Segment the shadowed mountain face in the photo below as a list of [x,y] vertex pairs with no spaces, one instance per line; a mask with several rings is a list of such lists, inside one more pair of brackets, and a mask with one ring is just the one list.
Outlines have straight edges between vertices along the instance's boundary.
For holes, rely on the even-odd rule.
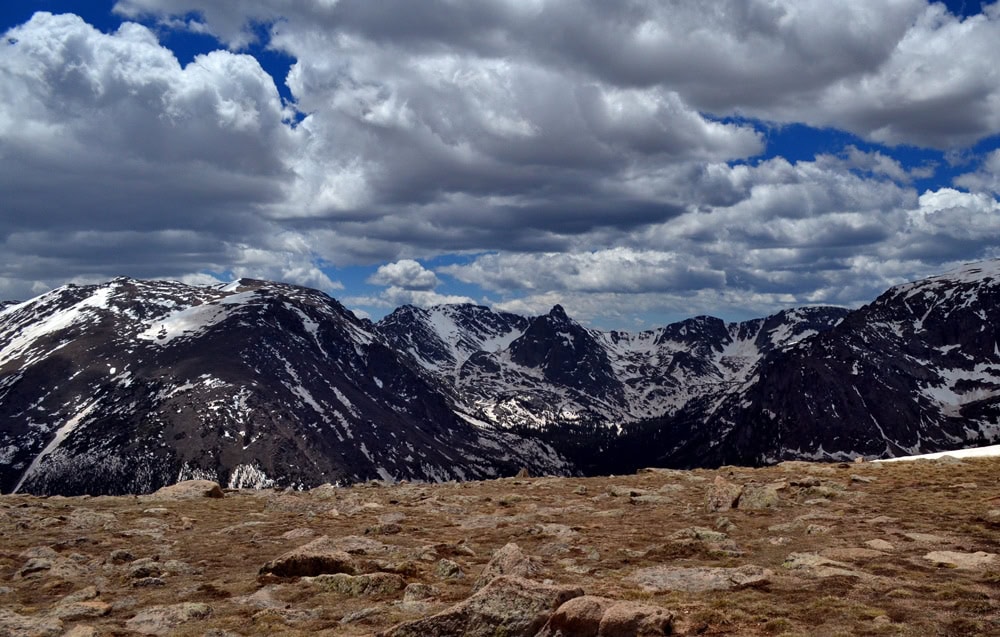
[[567,473],[571,468],[545,445],[473,425],[455,415],[446,397],[434,390],[375,334],[370,323],[359,320],[328,296],[305,288],[247,280],[221,288],[200,288],[171,283],[119,279],[102,286],[68,286],[0,313],[0,489],[42,493],[142,493],[185,477],[206,476],[232,486],[306,485],[380,478],[443,480],[512,474],[523,466],[537,472]]
[[376,324],[360,320],[324,293],[294,286],[249,280],[212,288],[120,279],[99,286],[68,286],[0,311],[0,490],[65,494],[145,492],[187,477],[208,477],[230,486],[311,486],[326,482],[349,483],[372,478],[439,480],[508,476],[524,466],[534,473],[622,473],[646,465],[685,467],[729,464],[764,464],[783,459],[843,459],[929,452],[991,442],[1000,437],[1000,262],[993,261],[892,289],[862,309],[801,308],[738,324],[702,316],[638,334],[583,328],[556,305],[547,315],[528,318],[471,305],[400,308]]
[[[481,419],[552,442],[585,473],[620,473],[648,465],[688,467],[727,464],[760,464],[795,458],[828,460],[902,455],[984,444],[1000,439],[1000,349],[997,332],[1000,315],[1000,260],[967,266],[951,273],[891,289],[869,305],[855,311],[822,307],[787,310],[762,319],[730,324],[712,317],[698,317],[642,333],[603,332],[581,328],[557,306],[548,315],[532,319],[504,348],[474,352],[446,370],[429,365],[419,347],[406,350],[429,372],[433,382],[457,397],[458,408]],[[400,342],[406,322],[386,318],[377,327],[391,344]]]

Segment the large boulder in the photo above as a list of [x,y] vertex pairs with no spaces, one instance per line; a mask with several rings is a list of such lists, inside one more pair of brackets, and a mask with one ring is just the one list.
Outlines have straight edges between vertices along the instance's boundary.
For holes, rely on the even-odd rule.
[[314,577],[307,580],[313,585],[323,590],[351,597],[376,597],[388,595],[401,591],[406,587],[406,583],[402,577],[393,573],[377,572],[353,576],[345,573],[325,574]]
[[715,590],[726,590],[764,585],[769,582],[772,572],[759,566],[747,565],[737,568],[707,567],[678,567],[658,566],[640,569],[624,579],[637,584],[645,590],[651,592],[679,591],[688,592],[701,592]]
[[313,577],[324,574],[345,573],[352,576],[358,572],[358,565],[352,556],[340,548],[336,542],[327,536],[322,536],[309,543],[287,552],[268,562],[259,570],[260,574],[271,574],[283,577]]
[[583,594],[581,588],[544,584],[521,578],[506,576],[499,576],[469,598],[433,616],[400,624],[382,633],[380,637],[424,637],[431,635],[438,637],[494,637],[499,634],[508,637],[533,637],[546,623],[555,611],[567,601]]
[[224,494],[219,484],[213,481],[196,479],[179,482],[175,484],[163,487],[149,496],[154,499],[170,500],[199,498],[203,497],[212,498],[223,498]]

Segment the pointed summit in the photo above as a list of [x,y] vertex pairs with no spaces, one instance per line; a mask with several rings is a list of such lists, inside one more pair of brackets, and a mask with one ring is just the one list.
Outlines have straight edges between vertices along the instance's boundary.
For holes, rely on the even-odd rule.
[[569,318],[566,313],[564,309],[561,305],[557,304],[552,307],[552,308],[548,314],[548,316],[555,319],[564,320],[568,320]]

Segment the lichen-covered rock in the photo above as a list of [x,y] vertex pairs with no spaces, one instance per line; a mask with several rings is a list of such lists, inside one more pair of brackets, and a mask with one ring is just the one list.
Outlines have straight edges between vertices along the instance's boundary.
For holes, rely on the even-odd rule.
[[146,635],[169,635],[176,626],[189,622],[208,618],[212,613],[212,607],[202,603],[183,603],[172,605],[150,607],[142,610],[126,622],[126,629]]
[[779,492],[787,487],[787,483],[781,482],[770,484],[751,484],[745,485],[737,503],[737,508],[741,510],[760,510],[772,508],[779,506],[781,500]]
[[727,590],[761,585],[768,582],[773,573],[759,566],[747,565],[737,568],[705,567],[678,567],[658,566],[640,569],[626,578],[626,581],[636,583],[646,591],[655,592],[673,591],[696,592],[715,590]]
[[706,508],[708,512],[715,512],[726,511],[737,507],[739,500],[743,493],[743,486],[735,484],[718,475],[708,493]]
[[319,575],[308,580],[312,584],[328,592],[333,592],[352,597],[375,597],[393,594],[403,590],[406,584],[403,578],[398,575],[391,573],[376,572],[354,576],[343,573]]
[[568,600],[582,595],[582,590],[572,587],[544,584],[521,578],[500,576],[469,598],[433,616],[400,624],[382,633],[382,637],[491,637],[499,635],[507,637],[533,637],[545,624],[554,612]]
[[63,632],[63,623],[56,618],[46,617],[36,617],[24,615],[0,608],[0,635],[32,637],[60,637]]
[[497,577],[504,575],[531,579],[541,572],[541,566],[536,559],[530,557],[524,553],[516,543],[511,542],[496,551],[477,579],[473,590],[479,590]]

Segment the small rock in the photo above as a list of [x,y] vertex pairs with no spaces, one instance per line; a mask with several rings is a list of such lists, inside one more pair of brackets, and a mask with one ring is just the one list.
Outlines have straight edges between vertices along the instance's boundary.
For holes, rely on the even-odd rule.
[[215,482],[207,480],[187,480],[161,488],[149,496],[151,499],[165,499],[172,500],[198,498],[204,497],[211,498],[224,498],[224,493],[219,484]]
[[365,535],[392,535],[402,533],[402,527],[397,523],[382,523],[380,524],[374,525],[365,529]]
[[344,615],[340,621],[340,623],[344,625],[366,619],[383,611],[380,607],[369,607],[352,612]]
[[852,474],[850,477],[851,481],[855,483],[861,483],[865,484],[874,482],[876,478],[856,474]]
[[123,564],[131,562],[135,560],[134,555],[129,551],[125,549],[115,549],[109,555],[109,561],[114,564]]
[[923,558],[932,562],[937,566],[967,570],[984,570],[994,564],[997,560],[997,555],[980,551],[973,553],[966,553],[950,551],[934,551],[926,554]]
[[151,558],[144,558],[131,562],[127,572],[127,576],[133,579],[137,579],[151,577],[159,577],[163,572],[161,566],[157,561]]
[[814,524],[809,524],[806,528],[806,535],[813,535],[828,534],[832,529],[832,527],[824,525]]
[[824,557],[834,560],[853,562],[865,562],[879,557],[883,557],[887,554],[881,551],[869,548],[830,548],[822,550],[819,554]]
[[737,503],[737,508],[743,510],[760,510],[772,508],[779,506],[780,502],[779,490],[786,488],[786,484],[784,482],[776,484],[756,485],[745,485]]
[[58,603],[61,604],[69,604],[79,602],[92,600],[98,597],[98,592],[95,586],[89,586],[66,596]]
[[705,542],[721,542],[728,539],[728,534],[703,527],[690,527],[679,530],[668,537],[673,540],[688,539],[692,539]]
[[867,524],[878,525],[883,525],[894,524],[899,521],[898,518],[891,517],[889,516],[881,515],[875,517],[869,518],[863,521]]
[[315,576],[323,574],[344,573],[354,575],[357,571],[357,565],[351,555],[337,547],[336,543],[327,536],[322,536],[309,543],[287,552],[262,566],[259,574],[271,574],[284,577]]
[[438,561],[435,569],[438,576],[443,579],[456,579],[464,577],[464,573],[458,563],[452,560],[445,558],[443,558]]
[[863,574],[853,570],[847,564],[811,553],[791,553],[782,565],[785,569],[805,571],[814,576],[822,578],[836,576],[863,577]]
[[421,601],[433,598],[437,595],[437,590],[431,585],[420,583],[410,583],[405,587],[403,598],[403,602],[410,602]]
[[162,507],[153,507],[142,510],[144,514],[155,515],[164,515],[170,513],[169,509]]
[[648,494],[630,497],[630,503],[635,504],[648,504],[662,506],[670,505],[676,501],[675,498],[663,495]]
[[166,635],[171,633],[176,626],[189,622],[208,618],[212,613],[212,607],[202,603],[181,603],[181,604],[162,606],[155,606],[144,609],[126,622],[126,628],[135,632],[147,635]]
[[580,485],[573,490],[573,494],[580,495],[587,495],[588,491],[586,486]]
[[380,524],[401,524],[406,518],[405,514],[397,511],[379,515],[377,519]]
[[131,584],[133,588],[147,588],[162,587],[166,585],[166,581],[160,577],[146,577],[134,580]]
[[310,538],[316,535],[315,531],[309,528],[298,528],[285,532],[280,536],[284,539],[305,539]]
[[481,589],[498,576],[504,575],[532,579],[542,572],[541,564],[535,559],[526,555],[516,543],[509,543],[495,552],[477,579],[473,588],[474,592]]
[[98,634],[95,628],[91,626],[81,625],[77,625],[62,636],[65,637],[97,637]]
[[894,545],[886,540],[880,539],[873,539],[864,543],[872,549],[879,551],[894,551],[895,549]]
[[944,544],[949,542],[949,539],[934,534],[914,532],[904,533],[904,537],[905,537],[915,542],[927,544]]
[[709,512],[717,512],[729,510],[737,507],[740,498],[743,493],[743,486],[732,483],[717,475],[714,482],[709,492],[706,507]]

